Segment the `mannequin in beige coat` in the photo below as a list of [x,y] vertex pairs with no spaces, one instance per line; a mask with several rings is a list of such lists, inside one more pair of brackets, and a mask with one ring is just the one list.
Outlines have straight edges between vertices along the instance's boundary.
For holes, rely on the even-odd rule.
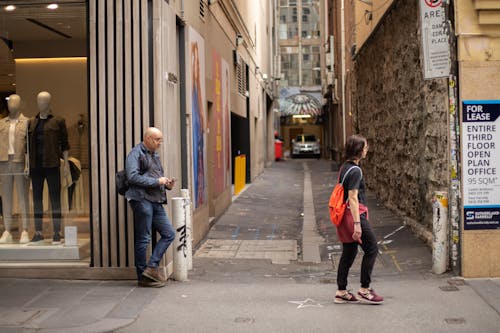
[[0,243],[12,243],[13,239],[11,231],[13,222],[12,213],[14,201],[13,193],[17,192],[17,201],[21,216],[22,222],[19,226],[20,236],[20,243],[25,243],[29,242],[28,230],[28,221],[27,217],[28,205],[27,201],[28,195],[28,182],[26,176],[27,131],[29,124],[29,120],[20,112],[21,104],[21,99],[19,95],[14,94],[9,97],[8,104],[9,116],[0,120],[0,175],[3,210],[3,220],[5,229],[0,239]]

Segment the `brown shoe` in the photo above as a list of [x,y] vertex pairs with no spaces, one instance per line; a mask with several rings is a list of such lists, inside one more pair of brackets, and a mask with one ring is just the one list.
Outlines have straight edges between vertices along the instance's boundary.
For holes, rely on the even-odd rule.
[[160,271],[158,267],[155,268],[151,267],[147,267],[143,272],[142,274],[143,276],[148,278],[157,282],[165,282],[166,280],[162,273]]
[[138,281],[138,286],[141,287],[160,288],[165,286],[166,284],[166,282],[158,282],[145,277],[143,277],[139,280]]

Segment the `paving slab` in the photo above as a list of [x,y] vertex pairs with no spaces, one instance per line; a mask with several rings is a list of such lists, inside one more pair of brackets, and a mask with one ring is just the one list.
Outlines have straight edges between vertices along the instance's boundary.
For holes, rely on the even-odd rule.
[[288,263],[292,260],[297,260],[297,242],[294,240],[244,240],[212,239],[207,239],[195,253],[195,257],[200,258],[212,258],[265,259],[270,259],[272,262],[281,264]]

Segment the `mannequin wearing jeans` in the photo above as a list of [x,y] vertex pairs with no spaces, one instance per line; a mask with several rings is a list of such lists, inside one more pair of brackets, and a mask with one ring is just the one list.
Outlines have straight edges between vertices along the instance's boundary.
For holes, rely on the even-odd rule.
[[26,157],[26,141],[29,119],[20,112],[21,100],[20,95],[14,94],[9,96],[8,104],[9,116],[0,120],[0,173],[1,189],[3,205],[3,215],[5,231],[0,239],[0,243],[10,243],[13,241],[11,232],[12,226],[12,214],[14,187],[17,193],[19,207],[22,219],[22,230],[20,238],[20,243],[29,243],[29,238],[28,233],[27,206],[28,186],[25,163]]
[[42,234],[43,228],[43,190],[44,182],[47,181],[52,212],[53,231],[54,233],[52,244],[61,244],[61,204],[60,157],[64,158],[64,163],[63,172],[69,173],[68,154],[69,147],[67,130],[64,118],[53,115],[50,108],[51,96],[48,92],[42,91],[37,95],[37,102],[40,113],[30,122],[29,131],[30,163],[30,173],[32,181],[35,225],[35,234],[31,242],[37,242],[45,240]]

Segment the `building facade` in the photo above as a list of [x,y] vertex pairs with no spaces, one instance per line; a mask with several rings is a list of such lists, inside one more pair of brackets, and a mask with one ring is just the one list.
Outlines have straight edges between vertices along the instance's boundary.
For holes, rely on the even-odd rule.
[[324,47],[323,41],[325,32],[324,3],[318,0],[280,0],[278,9],[279,15],[278,41],[279,47],[279,87],[281,124],[280,135],[283,140],[283,145],[286,155],[293,155],[292,149],[292,141],[300,134],[313,135],[319,139],[323,147],[323,156],[327,146],[323,142],[325,136],[323,123],[322,96],[321,88],[325,66]]
[[[37,243],[19,243],[23,212],[16,197],[12,200],[11,239],[0,245],[1,276],[77,278],[133,278],[133,224],[131,211],[124,198],[115,192],[114,174],[123,168],[127,152],[141,140],[145,129],[150,126],[159,127],[164,132],[164,143],[160,151],[166,174],[178,180],[176,188],[169,193],[169,198],[181,196],[181,188],[188,189],[192,203],[193,225],[193,247],[201,241],[210,228],[210,222],[220,216],[231,203],[235,156],[246,155],[246,182],[251,182],[274,158],[274,83],[262,73],[273,73],[274,28],[275,12],[273,3],[220,0],[216,1],[153,0],[107,1],[60,1],[57,8],[48,8],[49,1],[12,1],[11,7],[2,9],[0,16],[2,24],[1,38],[2,110],[7,119],[13,108],[5,98],[18,94],[22,99],[21,111],[29,118],[37,117],[37,92],[44,91],[51,93],[51,112],[65,120],[70,156],[80,174],[69,177],[61,163],[61,223],[64,234],[62,244],[51,244],[56,216],[51,212],[52,192],[44,193],[43,228],[44,241]],[[28,206],[26,214],[28,234],[34,235],[33,194],[27,189]],[[172,272],[173,249],[169,249],[163,263],[168,273]]]

